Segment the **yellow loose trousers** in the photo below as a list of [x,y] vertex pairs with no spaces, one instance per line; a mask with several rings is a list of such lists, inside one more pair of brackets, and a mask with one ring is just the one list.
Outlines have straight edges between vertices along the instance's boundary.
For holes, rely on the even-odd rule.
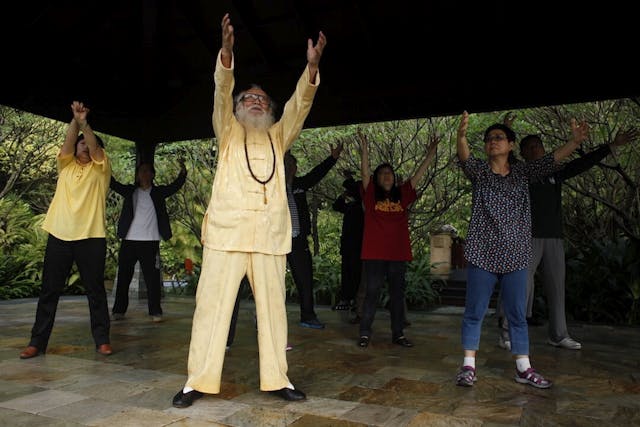
[[262,391],[277,390],[292,386],[287,376],[288,365],[286,359],[287,329],[285,276],[286,256],[257,253],[220,251],[210,249],[205,246],[203,253],[203,262],[196,295],[196,306],[193,318],[192,331],[188,363],[188,378],[186,386],[205,393],[215,394],[220,392],[222,370],[231,317],[242,277],[246,274],[250,282],[256,306],[258,343],[260,368],[260,387]]

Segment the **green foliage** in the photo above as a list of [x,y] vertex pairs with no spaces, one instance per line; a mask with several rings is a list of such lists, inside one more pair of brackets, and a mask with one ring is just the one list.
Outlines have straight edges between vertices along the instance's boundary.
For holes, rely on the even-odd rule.
[[4,106],[0,106],[0,198],[13,194],[21,197],[23,201],[27,202],[35,213],[41,213],[46,212],[55,187],[56,167],[55,156],[64,138],[63,127],[61,123],[40,117]]
[[438,285],[441,285],[442,279],[431,274],[431,266],[429,253],[424,252],[414,253],[414,260],[408,263],[406,277],[407,287],[405,293],[407,304],[411,309],[427,309],[431,308],[439,303]]
[[185,272],[185,259],[188,258],[193,261],[194,266],[201,266],[202,248],[201,243],[197,241],[195,236],[180,223],[172,222],[173,237],[168,241],[162,241],[160,247],[163,274],[165,278],[174,280],[177,277],[181,277]]
[[0,246],[2,253],[0,264],[0,299],[5,299],[29,297],[38,295],[40,287],[41,275],[46,234],[40,228],[42,217],[33,214],[29,206],[16,196],[8,195],[0,200]]
[[[429,233],[445,224],[452,224],[463,238],[466,234],[471,206],[471,185],[456,165],[455,135],[460,118],[453,116],[304,130],[291,149],[298,159],[299,174],[306,173],[328,156],[331,147],[343,141],[344,150],[334,169],[307,194],[315,227],[309,243],[313,253],[315,299],[320,304],[333,304],[339,291],[340,263],[339,246],[341,215],[330,210],[331,203],[342,191],[343,169],[351,170],[357,178],[360,171],[360,150],[355,135],[359,127],[370,140],[372,167],[383,161],[391,163],[403,179],[411,176],[424,156],[427,144],[436,136],[440,139],[437,155],[416,189],[420,198],[410,207],[410,232],[415,260],[407,265],[407,298],[410,308],[421,309],[437,304],[437,280],[430,275],[429,254]],[[637,264],[640,235],[640,153],[636,143],[622,148],[616,157],[606,157],[604,164],[565,182],[563,202],[566,239],[568,246],[567,311],[577,319],[638,324],[640,286]],[[56,188],[55,156],[64,137],[65,124],[0,106],[0,200],[6,200],[0,207],[0,299],[38,295],[46,235],[38,226]],[[209,200],[216,164],[217,148],[214,139],[159,144],[155,150],[156,184],[169,183],[178,175],[178,158],[186,159],[188,177],[184,188],[166,201],[175,237],[160,245],[165,277],[184,279],[184,258],[192,258],[196,273],[189,280],[189,292],[195,291],[201,261],[200,228]],[[519,138],[527,134],[540,134],[548,152],[568,140],[571,118],[585,119],[591,124],[591,138],[583,144],[585,151],[592,151],[598,144],[611,142],[619,130],[640,126],[639,104],[629,100],[614,100],[601,102],[516,110],[515,131]],[[122,182],[133,182],[136,153],[135,143],[102,134],[115,177]],[[116,235],[116,226],[122,204],[121,197],[110,191],[107,202],[107,254],[105,278],[114,279],[120,242]],[[502,121],[505,112],[472,114],[468,134],[472,154],[485,157],[482,135],[487,126]],[[74,268],[65,293],[83,293],[84,289]],[[295,288],[288,273],[286,277],[287,295],[296,296]]]
[[577,320],[584,321],[636,325],[640,324],[640,244],[636,241],[632,241],[626,238],[595,240],[583,247],[576,248],[567,253],[566,308],[567,313]]

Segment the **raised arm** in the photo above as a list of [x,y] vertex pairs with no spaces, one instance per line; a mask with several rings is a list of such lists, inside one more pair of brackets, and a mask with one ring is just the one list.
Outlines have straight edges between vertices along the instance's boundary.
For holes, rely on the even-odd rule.
[[431,142],[428,147],[427,154],[419,167],[415,173],[410,179],[411,185],[415,189],[420,180],[425,173],[429,164],[430,164],[436,153],[437,147],[441,139],[436,135],[431,138]]
[[617,147],[623,146],[630,142],[637,140],[640,136],[640,131],[636,128],[633,127],[626,130],[622,130],[617,132],[613,141],[609,145],[612,150]]
[[90,110],[81,102],[77,101],[73,101],[71,108],[73,114],[73,118],[69,124],[63,145],[60,152],[62,156],[75,153],[75,143],[79,132],[83,133],[91,158],[98,161],[102,161],[104,157],[104,153],[102,149],[98,144],[94,133],[87,121],[87,116]]
[[179,157],[180,171],[178,175],[175,180],[165,187],[167,191],[165,195],[167,197],[172,195],[178,191],[185,183],[187,175],[187,170],[185,164],[185,160]]
[[123,196],[125,196],[127,191],[127,185],[123,184],[116,180],[112,173],[110,180],[110,189]]
[[234,40],[234,31],[230,18],[229,13],[226,13],[223,17],[221,24],[222,32],[221,60],[225,68],[230,68],[232,63]]
[[342,151],[343,144],[339,143],[335,148],[331,145],[331,154],[323,161],[306,174],[295,179],[295,188],[299,188],[307,190],[318,184],[328,173],[336,163]]
[[362,185],[365,190],[367,189],[371,176],[371,173],[369,164],[369,160],[368,141],[365,135],[358,128],[357,135],[360,143],[361,153],[361,173]]
[[469,119],[469,113],[465,110],[461,116],[461,120],[457,132],[457,155],[460,161],[466,161],[470,156],[470,152],[466,135],[468,127]]
[[309,84],[315,84],[318,71],[319,67],[319,63],[325,46],[326,46],[326,38],[323,32],[320,30],[317,42],[314,46],[312,39],[308,39],[307,56],[308,66],[310,74],[309,77]]
[[503,118],[503,124],[511,129],[513,129],[513,124],[516,118],[517,117],[515,113],[508,111],[510,112],[505,113],[504,117]]
[[575,119],[571,119],[571,125],[572,135],[567,143],[553,151],[553,155],[555,162],[559,163],[560,162],[569,156],[580,146],[582,142],[588,138],[589,134],[589,125],[585,121],[578,123]]

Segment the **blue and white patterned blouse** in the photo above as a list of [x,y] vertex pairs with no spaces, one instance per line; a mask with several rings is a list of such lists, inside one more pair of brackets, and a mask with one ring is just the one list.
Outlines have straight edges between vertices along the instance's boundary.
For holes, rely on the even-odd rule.
[[513,162],[510,173],[504,176],[494,173],[486,160],[477,159],[472,156],[463,162],[459,162],[461,168],[472,184],[472,211],[468,234],[465,246],[465,256],[467,261],[485,270],[498,274],[511,272],[527,268],[531,257],[531,218],[528,180],[551,174],[555,171],[553,153],[549,153],[540,159],[533,162]]

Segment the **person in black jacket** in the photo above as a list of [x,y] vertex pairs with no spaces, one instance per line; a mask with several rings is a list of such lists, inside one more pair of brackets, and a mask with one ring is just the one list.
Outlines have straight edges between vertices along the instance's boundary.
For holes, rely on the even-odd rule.
[[135,264],[139,261],[147,288],[148,312],[154,322],[162,322],[160,263],[159,245],[160,239],[167,240],[172,237],[169,217],[167,212],[165,199],[178,191],[185,183],[187,172],[183,160],[180,160],[181,169],[177,178],[169,185],[154,185],[155,169],[151,163],[142,163],[137,167],[135,183],[130,185],[121,184],[112,175],[110,188],[125,198],[118,224],[117,235],[122,239],[118,259],[118,269],[116,295],[112,311],[113,320],[122,320],[129,304],[128,297],[129,286],[133,276]]
[[[602,144],[596,149],[563,165],[560,169],[551,175],[529,184],[532,227],[532,240],[533,254],[528,269],[526,319],[533,318],[534,284],[534,277],[539,265],[542,264],[542,280],[547,302],[549,316],[548,335],[548,344],[565,349],[578,350],[582,348],[581,343],[573,339],[568,332],[565,311],[565,261],[562,204],[562,186],[564,181],[584,172],[598,163],[618,147],[638,138],[639,134],[636,129],[618,132],[611,144]],[[545,156],[545,150],[540,137],[536,135],[527,135],[520,140],[520,153],[527,163]],[[508,332],[508,322],[503,318],[500,305],[498,309],[500,332],[498,346],[510,350],[511,344]]]
[[341,263],[341,284],[340,301],[334,306],[332,310],[349,310],[355,308],[356,293],[360,284],[362,265],[360,257],[362,242],[362,236],[364,224],[364,212],[359,189],[361,181],[354,181],[353,172],[346,170],[342,172],[345,179],[342,184],[345,191],[333,202],[332,209],[343,214],[340,245]]
[[296,285],[300,301],[301,313],[301,319],[300,326],[315,329],[324,329],[324,324],[319,321],[314,310],[313,293],[313,274],[312,259],[309,247],[308,240],[311,230],[311,224],[306,192],[324,178],[337,161],[343,149],[343,144],[339,143],[335,148],[331,146],[331,155],[305,175],[300,177],[296,176],[297,170],[297,160],[288,150],[284,158],[287,196],[292,225],[292,249],[287,258],[293,279]]

